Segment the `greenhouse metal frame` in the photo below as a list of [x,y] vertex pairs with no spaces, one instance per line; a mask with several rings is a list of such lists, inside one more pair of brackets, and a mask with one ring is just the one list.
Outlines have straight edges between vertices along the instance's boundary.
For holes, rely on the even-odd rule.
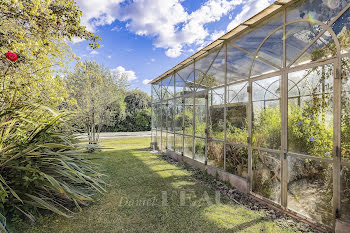
[[321,0],[310,0],[294,1],[282,0],[276,2],[184,61],[152,81],[152,144],[159,150],[201,163],[207,169],[213,167],[223,174],[229,174],[247,185],[247,192],[253,196],[311,223],[335,229],[337,225],[350,223],[350,124],[348,136],[348,126],[350,119],[350,59],[350,0],[325,1]]

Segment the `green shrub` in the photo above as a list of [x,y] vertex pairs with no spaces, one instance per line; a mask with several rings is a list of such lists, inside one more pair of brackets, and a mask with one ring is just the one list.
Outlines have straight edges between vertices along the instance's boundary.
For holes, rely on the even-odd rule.
[[96,192],[104,192],[102,175],[95,171],[91,162],[80,157],[77,153],[76,148],[72,146],[72,138],[68,137],[61,133],[64,128],[63,122],[65,115],[59,114],[48,108],[38,105],[34,105],[14,103],[4,104],[0,110],[0,211],[13,221],[18,217],[26,216],[35,221],[39,209],[48,210],[61,215],[69,216],[73,210],[93,200],[92,196]]
[[255,146],[271,148],[272,149],[279,149],[281,145],[281,115],[279,107],[266,107],[260,111],[254,119],[253,126],[253,143]]

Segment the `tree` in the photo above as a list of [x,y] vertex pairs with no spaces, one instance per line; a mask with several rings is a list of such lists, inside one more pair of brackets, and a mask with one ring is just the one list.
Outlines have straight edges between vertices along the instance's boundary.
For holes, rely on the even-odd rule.
[[127,93],[124,99],[125,107],[125,118],[118,122],[116,122],[115,128],[119,131],[129,131],[129,132],[150,130],[151,114],[151,109],[150,111],[151,104],[151,100],[150,96],[146,93],[140,90],[136,89],[131,91]]
[[94,61],[86,61],[82,64],[77,64],[73,73],[69,75],[68,79],[66,81],[70,97],[73,101],[71,108],[76,114],[76,122],[84,128],[88,135],[89,140],[89,144],[97,144],[98,142],[100,132],[103,125],[109,125],[115,121],[114,116],[122,116],[125,108],[123,102],[125,94],[126,84],[126,77],[118,78],[113,75],[110,70],[99,64]]
[[90,40],[92,47],[97,48],[99,37],[87,31],[80,23],[81,12],[72,0],[2,0],[0,6],[0,136],[0,217],[4,214],[12,221],[24,216],[34,220],[38,209],[44,209],[67,216],[71,214],[75,205],[79,209],[89,201],[93,200],[90,196],[96,191],[103,191],[101,176],[90,162],[77,156],[76,147],[72,146],[74,140],[63,131],[67,126],[65,113],[54,110],[67,96],[62,79],[54,74],[58,71],[57,66],[63,66],[74,57],[67,42],[74,37]]
[[136,89],[137,90],[133,90],[127,94],[124,100],[124,101],[126,105],[126,111],[128,115],[135,115],[137,111],[145,108],[149,108],[151,104],[151,100],[149,95],[146,93],[140,90]]
[[[4,91],[12,90],[16,89],[17,99],[34,99],[48,105],[55,106],[64,100],[67,96],[62,86],[62,80],[54,75],[57,71],[59,67],[63,67],[67,62],[71,61],[74,56],[67,42],[73,38],[77,37],[91,41],[90,45],[94,48],[98,47],[99,37],[87,31],[85,27],[80,25],[81,12],[73,0],[38,0],[34,1],[22,0],[2,0],[0,6],[0,72],[1,84],[0,89]],[[9,51],[16,53],[19,59],[15,62],[9,61],[4,55]]]

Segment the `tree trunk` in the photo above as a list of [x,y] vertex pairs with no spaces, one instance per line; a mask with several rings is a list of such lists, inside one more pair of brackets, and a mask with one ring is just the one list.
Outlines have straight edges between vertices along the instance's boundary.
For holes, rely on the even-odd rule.
[[86,123],[86,127],[87,131],[89,144],[92,144],[92,137],[90,124],[89,119]]
[[96,137],[95,132],[96,134],[95,129],[96,131],[95,126],[95,114],[93,109],[92,118],[92,125],[91,123],[92,131],[92,144],[96,144]]
[[101,130],[102,126],[102,124],[98,124],[97,137],[96,143],[98,143]]

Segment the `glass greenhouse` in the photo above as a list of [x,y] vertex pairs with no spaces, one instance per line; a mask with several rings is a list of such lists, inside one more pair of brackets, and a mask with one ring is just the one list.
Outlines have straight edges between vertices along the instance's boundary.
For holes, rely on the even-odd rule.
[[152,81],[152,144],[160,150],[202,164],[206,168],[215,168],[223,174],[229,174],[247,185],[247,191],[253,196],[280,208],[307,221],[334,229],[338,224],[350,221],[350,0],[279,0],[255,16],[246,21],[165,73]]

